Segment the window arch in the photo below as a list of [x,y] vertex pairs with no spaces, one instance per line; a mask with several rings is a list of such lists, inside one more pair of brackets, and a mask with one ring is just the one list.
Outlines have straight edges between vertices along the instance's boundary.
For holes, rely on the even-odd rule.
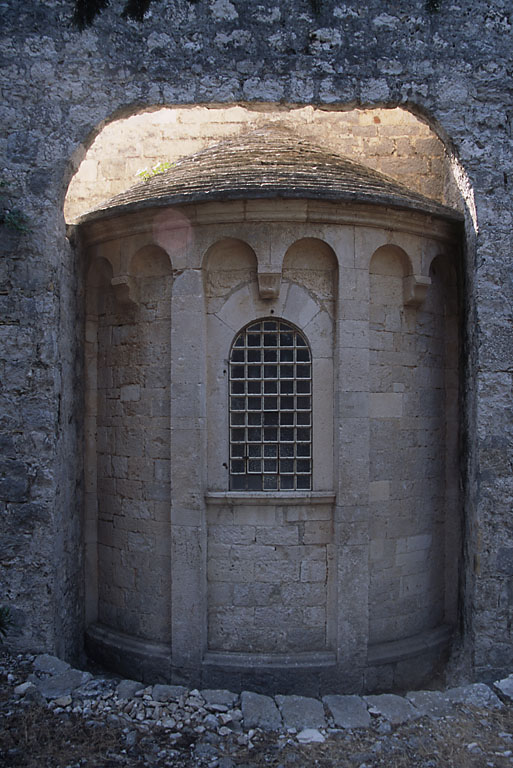
[[312,364],[310,347],[304,335],[291,324],[279,318],[269,317],[250,323],[237,334],[231,347],[229,363],[230,459],[230,491],[271,491],[310,490],[312,486]]

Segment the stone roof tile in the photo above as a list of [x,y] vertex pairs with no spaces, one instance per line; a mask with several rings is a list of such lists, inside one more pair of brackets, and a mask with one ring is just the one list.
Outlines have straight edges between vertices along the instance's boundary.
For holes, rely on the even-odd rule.
[[452,219],[462,219],[461,214],[413,191],[376,171],[311,143],[287,128],[273,124],[236,136],[180,160],[168,170],[136,185],[81,217],[81,222],[148,207],[214,201],[266,198],[309,199],[371,203],[416,210]]

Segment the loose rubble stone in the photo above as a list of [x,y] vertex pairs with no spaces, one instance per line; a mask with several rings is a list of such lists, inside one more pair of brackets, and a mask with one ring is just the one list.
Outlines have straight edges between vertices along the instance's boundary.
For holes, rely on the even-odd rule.
[[72,698],[70,695],[66,695],[55,699],[53,703],[57,706],[62,707],[66,707],[72,704]]
[[124,699],[129,699],[134,697],[136,693],[140,691],[144,688],[143,684],[137,681],[129,680],[122,680],[116,688],[116,693],[119,698]]
[[91,677],[90,673],[70,668],[65,672],[45,679],[41,679],[36,682],[36,685],[42,695],[48,699],[56,699],[60,697],[69,695],[74,690],[88,681]]
[[508,701],[513,701],[513,675],[509,675],[509,676],[505,678],[494,683],[494,687],[500,694],[504,698]]
[[288,727],[302,729],[312,727],[321,727],[326,726],[326,722],[323,705],[319,700],[307,697],[297,696],[278,696],[274,697],[280,709],[285,726]]
[[221,689],[217,690],[206,689],[201,691],[201,694],[204,700],[207,705],[218,705],[225,706],[229,709],[235,706],[238,698],[237,694],[230,691]]
[[47,654],[41,654],[35,658],[34,665],[34,670],[37,672],[43,672],[51,675],[55,675],[63,673],[70,669],[70,664],[54,656]]
[[325,737],[316,729],[308,728],[304,729],[297,734],[297,740],[301,743],[322,743],[325,741]]
[[16,695],[23,696],[29,691],[35,689],[36,687],[33,682],[28,681],[19,685],[14,688],[14,692]]
[[493,692],[490,687],[483,683],[475,683],[468,685],[462,686],[450,689],[446,691],[446,695],[452,702],[467,705],[479,707],[492,707],[500,709],[503,705],[499,698]]
[[[380,717],[375,724],[376,741],[371,751],[351,754],[351,764],[372,766],[379,756],[391,767],[396,747],[404,746],[415,751],[419,748],[418,737],[414,735],[399,736],[393,732],[393,726],[410,719],[425,714],[431,717],[457,712],[456,706],[445,693],[436,691],[410,692],[406,698],[390,694],[379,696],[325,696],[322,700],[296,696],[277,696],[273,698],[246,691],[241,696],[229,691],[218,692],[178,690],[178,695],[161,703],[153,698],[154,688],[129,680],[120,683],[100,677],[92,678],[69,694],[41,702],[58,717],[73,713],[83,717],[89,727],[97,728],[122,725],[124,733],[123,743],[128,751],[139,748],[147,765],[165,765],[162,761],[176,749],[174,756],[184,759],[183,765],[210,768],[233,768],[237,765],[254,765],[251,761],[240,763],[241,750],[249,753],[262,737],[262,730],[276,730],[279,734],[274,750],[280,750],[288,745],[321,744],[331,739],[330,732],[314,726],[298,728],[295,737],[290,732],[297,728],[283,721],[276,705],[301,711],[317,709],[317,716],[325,704],[337,728],[346,728],[343,743],[352,738],[348,729],[368,726],[370,719],[366,704]],[[451,690],[451,695],[465,703],[472,699],[485,718],[495,705],[489,687],[479,684]],[[12,700],[7,706],[27,707],[26,700],[32,692],[41,697],[39,691],[30,680],[19,684],[20,673],[9,678]],[[477,732],[469,736],[463,745],[468,755],[479,756],[486,752]],[[286,768],[291,764],[304,768],[298,753],[285,751],[277,764]],[[228,704],[209,705],[208,699],[229,701],[235,705],[226,712],[209,711],[208,706],[228,707]],[[115,693],[122,683],[139,695],[124,700]],[[509,747],[513,739],[510,733],[500,732],[496,736]],[[493,754],[504,758],[511,756],[511,749],[501,749]],[[427,759],[418,763],[424,768],[433,768]],[[63,675],[53,675],[44,681],[59,679]],[[15,692],[21,689],[27,692],[23,698]],[[164,752],[161,748],[163,738],[168,746]],[[239,725],[239,732],[233,730],[233,724]],[[190,753],[186,743],[194,745]],[[23,674],[31,673],[28,665]],[[69,672],[84,673],[70,668]],[[490,719],[488,728],[494,728]]]
[[155,684],[152,689],[152,697],[155,701],[162,702],[166,702],[184,696],[187,692],[187,687],[175,685]]
[[370,726],[371,718],[366,705],[364,701],[361,697],[352,695],[327,695],[321,700],[326,704],[333,718],[334,723],[337,727],[350,729],[357,728],[364,728]]
[[371,714],[379,714],[387,720],[393,725],[397,725],[408,721],[416,717],[421,717],[420,713],[415,709],[409,701],[395,694],[382,694],[378,695],[365,696],[364,699],[367,703],[370,709]]
[[279,730],[282,726],[282,719],[278,709],[274,701],[271,697],[248,691],[244,691],[241,695],[241,706],[243,717],[244,726],[246,729],[253,728],[260,728],[263,730]]
[[438,691],[418,691],[407,693],[406,697],[421,714],[427,716],[434,718],[444,717],[454,711],[453,704],[446,694]]

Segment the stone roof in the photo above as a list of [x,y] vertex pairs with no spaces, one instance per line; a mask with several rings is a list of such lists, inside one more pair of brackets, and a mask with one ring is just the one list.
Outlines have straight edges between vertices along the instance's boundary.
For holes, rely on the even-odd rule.
[[411,209],[451,219],[462,219],[459,212],[417,193],[374,170],[318,146],[298,136],[290,129],[272,124],[263,128],[236,136],[179,160],[168,170],[139,183],[102,204],[79,219],[79,223],[148,207],[216,201],[277,198],[359,202]]

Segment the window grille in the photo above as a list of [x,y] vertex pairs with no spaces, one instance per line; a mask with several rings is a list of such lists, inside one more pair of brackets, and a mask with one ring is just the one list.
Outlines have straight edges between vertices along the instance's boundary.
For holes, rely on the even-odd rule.
[[230,489],[240,491],[310,490],[312,473],[312,382],[311,355],[308,343],[299,330],[281,319],[267,318],[251,324],[238,333],[231,348],[229,368],[230,406]]

